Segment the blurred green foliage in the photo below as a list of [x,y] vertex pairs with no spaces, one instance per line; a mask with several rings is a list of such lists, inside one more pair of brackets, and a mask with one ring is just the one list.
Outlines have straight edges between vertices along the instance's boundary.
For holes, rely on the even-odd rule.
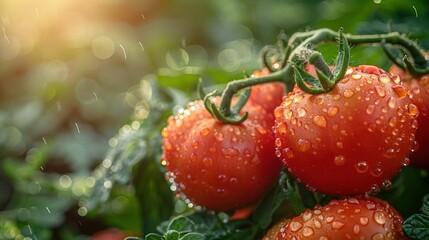
[[[86,209],[87,199],[93,189],[115,164],[116,155],[109,160],[107,153],[124,141],[124,132],[140,129],[140,124],[146,124],[152,135],[158,135],[166,116],[178,105],[182,105],[195,97],[196,81],[201,77],[210,84],[221,84],[232,79],[240,78],[242,71],[251,71],[261,67],[258,57],[262,46],[275,43],[281,30],[288,36],[295,32],[325,27],[336,29],[344,26],[345,32],[358,33],[403,32],[420,43],[425,49],[429,49],[429,3],[425,0],[378,0],[370,1],[348,0],[301,1],[297,0],[239,1],[215,0],[162,0],[30,1],[2,0],[0,4],[0,18],[2,30],[0,34],[0,239],[84,239],[95,232],[107,228],[117,228],[138,234],[142,231],[140,216],[145,214],[140,208],[142,199],[146,193],[134,188],[142,178],[136,170],[134,185],[129,180],[131,169],[126,170],[129,178],[117,185],[114,180],[102,183],[107,190],[103,206]],[[352,50],[352,64],[377,64],[386,68],[390,64],[378,48],[358,47]],[[146,86],[147,82],[159,81],[159,89],[166,88],[165,98],[153,98],[151,88]],[[329,61],[334,59],[336,47],[329,45],[321,49]],[[159,147],[153,137],[146,142],[153,148]],[[159,157],[154,152],[134,158]],[[186,205],[177,202],[175,208],[183,212]],[[147,118],[158,111],[158,118]],[[105,167],[105,173],[93,171]],[[128,168],[132,167],[141,159],[137,159]],[[158,110],[149,112],[151,107]]]

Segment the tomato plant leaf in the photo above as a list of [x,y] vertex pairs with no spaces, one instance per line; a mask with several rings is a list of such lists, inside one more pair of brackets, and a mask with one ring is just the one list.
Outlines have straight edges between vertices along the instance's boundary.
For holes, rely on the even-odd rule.
[[404,232],[410,237],[414,239],[429,239],[429,214],[428,210],[429,204],[429,195],[426,195],[423,199],[423,206],[421,210],[423,212],[420,214],[415,214],[410,217],[404,221],[403,226]]
[[167,229],[170,230],[183,231],[187,230],[191,230],[192,226],[196,224],[190,220],[190,219],[183,216],[179,216],[174,218],[173,218],[169,224]]
[[192,232],[194,233],[188,233],[181,237],[179,240],[201,240],[205,239],[205,236],[203,234]]
[[283,172],[278,183],[273,186],[258,205],[253,214],[253,218],[256,223],[263,229],[265,229],[269,226],[272,221],[273,214],[274,214],[279,206],[283,203],[287,196],[287,192],[282,187],[279,182],[286,181],[287,175]]
[[[166,239],[162,236],[157,234],[152,233],[150,234],[149,234],[143,239],[148,240],[164,240]],[[129,237],[124,240],[141,240],[141,238]]]

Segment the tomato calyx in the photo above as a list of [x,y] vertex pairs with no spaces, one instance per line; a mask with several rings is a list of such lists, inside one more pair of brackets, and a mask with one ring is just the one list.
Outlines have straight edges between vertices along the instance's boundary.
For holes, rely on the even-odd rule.
[[405,54],[403,50],[386,46],[384,41],[382,41],[381,46],[387,57],[396,65],[401,69],[409,73],[413,77],[418,77],[424,75],[429,74],[429,61],[426,57],[424,52],[417,47],[415,47],[414,51],[410,51],[410,53],[412,60],[410,60],[407,54]]
[[310,51],[309,63],[315,66],[317,77],[316,78],[305,70],[303,67],[295,65],[295,63],[292,67],[294,72],[295,81],[299,88],[308,93],[313,94],[318,94],[325,93],[331,91],[339,80],[342,79],[345,74],[350,61],[350,48],[347,40],[344,36],[342,28],[339,32],[339,51],[336,62],[333,72],[331,72],[329,65],[325,61],[321,53],[317,51],[308,50]]

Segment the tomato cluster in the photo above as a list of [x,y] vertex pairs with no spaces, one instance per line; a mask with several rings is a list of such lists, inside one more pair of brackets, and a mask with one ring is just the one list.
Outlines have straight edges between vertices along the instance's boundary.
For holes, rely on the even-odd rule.
[[[324,79],[324,83],[311,80],[297,85],[292,89],[286,89],[288,79],[282,82],[267,81],[267,76],[275,76],[266,68],[255,71],[250,78],[262,78],[263,84],[252,85],[250,94],[239,114],[248,113],[242,122],[222,122],[219,118],[220,110],[213,115],[213,109],[221,105],[222,97],[213,97],[189,103],[187,107],[168,119],[168,124],[163,131],[163,155],[161,161],[167,171],[167,177],[179,197],[192,204],[214,211],[228,211],[246,209],[246,216],[279,177],[282,166],[309,190],[332,196],[347,197],[342,200],[332,200],[327,206],[316,206],[313,210],[308,209],[298,217],[281,221],[268,232],[265,239],[338,239],[345,236],[349,239],[405,239],[401,226],[403,219],[387,202],[366,196],[392,184],[390,179],[400,172],[403,166],[412,165],[429,168],[429,75],[413,77],[394,65],[388,72],[376,66],[368,65],[340,68],[318,62],[319,67],[308,63],[303,74],[308,79],[312,76]],[[311,85],[319,87],[317,94],[311,92]],[[234,98],[232,104],[242,101]],[[345,73],[336,79],[339,72]],[[330,88],[326,90],[324,84]]]

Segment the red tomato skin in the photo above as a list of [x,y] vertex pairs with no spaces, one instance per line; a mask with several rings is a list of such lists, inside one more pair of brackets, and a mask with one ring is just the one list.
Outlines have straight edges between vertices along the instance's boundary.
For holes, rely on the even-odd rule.
[[403,84],[409,88],[412,94],[412,99],[414,103],[419,109],[419,115],[417,118],[419,126],[415,138],[418,144],[416,147],[415,151],[412,152],[410,156],[410,164],[414,166],[429,169],[429,74],[414,78],[395,65],[393,65],[389,70],[389,72],[399,75]]
[[399,79],[389,75],[383,70],[373,66],[361,66],[353,68],[349,68],[346,75],[329,93],[313,95],[302,92],[299,88],[295,88],[275,111],[276,122],[274,130],[276,137],[276,154],[281,157],[284,164],[295,177],[311,189],[327,194],[345,196],[366,193],[372,190],[376,190],[384,184],[389,184],[389,179],[399,171],[407,160],[413,146],[414,140],[409,137],[416,133],[418,110],[409,97],[407,89],[399,84]]
[[369,239],[407,239],[402,229],[403,218],[399,213],[386,202],[378,199],[365,197],[360,197],[356,198],[349,198],[341,200],[333,200],[325,206],[316,206],[313,210],[307,209],[301,215],[291,219],[285,219],[279,222],[269,230],[263,240],[288,240],[297,239],[320,240],[327,240],[348,239],[352,240]]
[[[275,108],[280,105],[285,94],[285,90],[286,88],[284,84],[280,82],[271,82],[273,83],[268,83],[252,86],[252,90],[249,98],[248,103],[262,106],[268,113],[272,114]],[[271,73],[268,68],[264,68],[261,70],[257,70],[252,73],[252,77],[260,77],[267,76]]]
[[167,176],[177,187],[178,195],[185,199],[189,199],[193,203],[209,210],[220,211],[228,211],[246,207],[258,201],[277,179],[282,165],[280,160],[275,156],[274,141],[274,134],[271,129],[274,122],[273,114],[268,114],[261,106],[246,104],[243,110],[249,113],[249,118],[239,124],[222,123],[213,118],[204,107],[202,101],[196,101],[189,104],[186,110],[176,116],[171,116],[168,121],[168,125],[163,131],[163,151],[162,164],[166,164]]
[[132,236],[131,234],[127,234],[117,229],[111,228],[110,228],[96,233],[90,237],[90,240],[122,240],[126,238],[127,237]]

